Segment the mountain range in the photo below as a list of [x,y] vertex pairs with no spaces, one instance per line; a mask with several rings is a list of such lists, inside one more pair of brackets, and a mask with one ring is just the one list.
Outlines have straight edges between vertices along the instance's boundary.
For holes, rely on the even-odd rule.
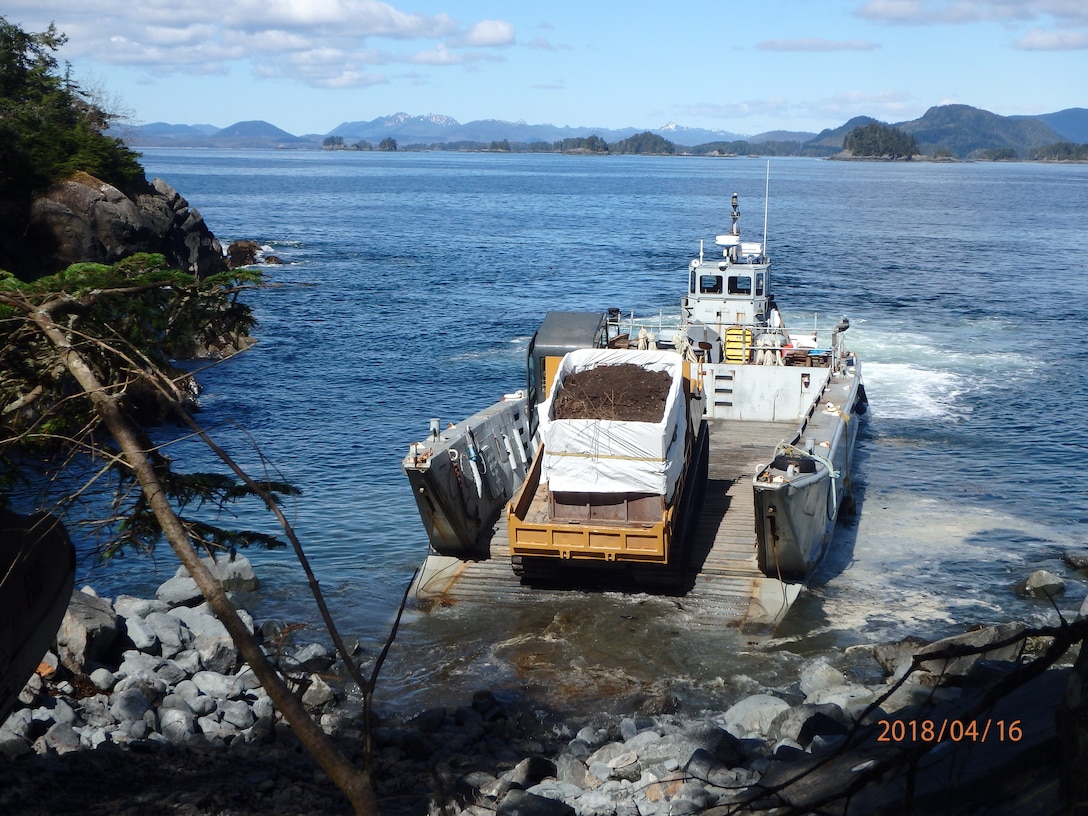
[[[727,131],[684,127],[674,123],[647,129],[630,128],[616,129],[483,120],[461,123],[449,116],[396,114],[365,121],[346,121],[324,134],[294,135],[264,121],[242,121],[221,129],[211,125],[175,125],[161,122],[115,129],[110,132],[135,148],[164,146],[302,149],[319,149],[331,138],[349,146],[361,142],[377,144],[386,139],[395,140],[399,146],[482,145],[503,141],[513,144],[550,143],[595,135],[608,142],[617,142],[648,130],[675,144],[678,151],[703,145],[747,142],[755,153],[766,143],[798,143],[797,152],[824,156],[842,149],[843,139],[853,128],[879,120],[858,116],[838,127],[820,133],[773,131],[747,136]],[[924,154],[942,148],[963,159],[983,151],[1012,148],[1021,157],[1030,149],[1059,142],[1088,143],[1088,108],[1075,108],[1033,116],[1002,116],[966,105],[933,106],[920,119],[890,124],[914,136]]]

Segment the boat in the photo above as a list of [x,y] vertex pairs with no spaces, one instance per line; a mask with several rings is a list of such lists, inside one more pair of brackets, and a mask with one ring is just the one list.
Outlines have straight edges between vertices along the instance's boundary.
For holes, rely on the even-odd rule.
[[[529,344],[525,385],[472,416],[445,428],[437,417],[430,420],[429,437],[410,445],[403,463],[428,537],[429,553],[416,581],[417,596],[445,601],[506,597],[516,602],[518,586],[585,586],[577,579],[589,571],[602,587],[619,578],[669,576],[663,585],[691,600],[706,594],[715,613],[734,622],[776,623],[780,619],[827,554],[841,508],[853,506],[850,474],[859,421],[868,407],[858,355],[846,348],[847,318],[830,327],[788,328],[774,297],[767,240],[741,240],[738,194],[732,194],[729,229],[688,263],[686,288],[677,316],[641,318],[612,309],[599,312],[549,312]],[[649,544],[628,544],[616,525],[657,522],[656,516],[638,517],[648,487],[622,484],[599,488],[616,491],[615,502],[593,494],[597,484],[616,482],[611,463],[626,457],[587,448],[575,452],[576,462],[596,467],[569,501],[585,503],[584,517],[556,508],[566,493],[550,489],[551,523],[524,531],[529,504],[549,472],[545,442],[564,367],[574,355],[605,355],[614,365],[617,355],[660,353],[682,362],[686,396],[698,401],[700,416],[688,424],[692,441],[684,450],[636,457],[685,474],[675,529]],[[656,510],[671,502],[663,488]]]
[[20,693],[55,639],[72,595],[74,583],[75,550],[59,521],[46,513],[23,516],[0,507],[0,724],[4,721],[14,706]]

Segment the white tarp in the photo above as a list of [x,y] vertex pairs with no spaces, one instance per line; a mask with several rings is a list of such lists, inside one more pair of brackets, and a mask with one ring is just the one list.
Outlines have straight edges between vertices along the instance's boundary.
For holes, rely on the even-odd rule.
[[[639,492],[663,495],[669,503],[684,466],[685,438],[688,427],[684,397],[682,359],[674,352],[597,349],[584,349],[569,353],[562,360],[547,400],[538,406],[541,434],[545,453],[543,477],[553,491],[614,493]],[[600,366],[633,364],[651,371],[666,371],[672,379],[661,422],[650,422],[582,419],[553,419],[553,401],[567,375]]]

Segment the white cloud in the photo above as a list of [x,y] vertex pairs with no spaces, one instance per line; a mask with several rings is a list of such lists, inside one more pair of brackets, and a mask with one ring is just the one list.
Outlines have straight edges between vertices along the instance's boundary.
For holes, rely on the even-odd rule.
[[790,128],[790,121],[845,121],[856,116],[865,115],[889,121],[901,121],[914,104],[914,100],[904,93],[879,93],[845,92],[822,99],[797,101],[781,96],[775,96],[764,99],[738,100],[725,103],[705,103],[687,106],[680,109],[679,113],[684,116],[733,121],[748,119],[772,120],[780,122],[782,128]]
[[515,38],[513,25],[503,20],[485,20],[475,24],[464,33],[457,38],[457,44],[472,47],[481,47],[504,46],[512,44]]
[[526,47],[550,51],[560,50],[560,46],[557,46],[547,39],[542,37],[535,37],[524,44]]
[[[43,11],[41,0],[7,0],[4,14],[28,30],[43,30],[52,21],[70,38],[61,55],[68,59],[91,59],[115,65],[139,66],[153,73],[203,73],[228,71],[232,62],[247,62],[258,76],[289,78],[317,87],[349,87],[390,81],[387,77],[360,69],[366,65],[401,63],[436,66],[465,65],[488,59],[487,50],[516,43],[515,29],[509,21],[493,19],[461,23],[446,14],[409,13],[378,0],[191,0],[181,9],[174,0],[95,0],[51,0]],[[377,50],[370,43],[382,40],[391,47]]]
[[1081,0],[868,0],[857,8],[856,13],[859,17],[879,21],[925,25],[991,22],[1008,24],[1050,19],[1084,24],[1088,24],[1088,5]]
[[1032,51],[1088,50],[1088,31],[1047,31],[1037,28],[1030,31],[1016,43],[1015,47],[1021,50]]
[[990,23],[1003,25],[1013,30],[1022,30],[1022,26],[1031,23],[1037,24],[1010,44],[1013,48],[1024,51],[1060,51],[1088,49],[1088,3],[1083,0],[869,0],[856,9],[857,16],[870,20],[904,24],[925,25]]
[[801,39],[787,40],[778,39],[761,41],[757,46],[759,50],[793,52],[827,52],[850,51],[867,51],[879,49],[880,45],[871,41],[859,39],[841,41],[822,38],[805,38]]
[[414,64],[437,65],[456,65],[461,64],[465,61],[463,55],[453,52],[443,43],[439,43],[435,48],[413,54],[408,61]]

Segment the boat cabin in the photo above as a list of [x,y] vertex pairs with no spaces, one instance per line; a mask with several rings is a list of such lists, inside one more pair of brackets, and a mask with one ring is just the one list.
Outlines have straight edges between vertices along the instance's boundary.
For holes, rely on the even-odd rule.
[[714,328],[723,338],[730,327],[780,326],[771,291],[770,262],[762,242],[741,241],[738,225],[739,216],[738,197],[735,193],[732,198],[732,226],[730,232],[716,236],[715,245],[723,249],[720,258],[706,257],[701,244],[699,257],[690,261],[688,291],[682,301],[683,317],[690,322],[699,322]]

